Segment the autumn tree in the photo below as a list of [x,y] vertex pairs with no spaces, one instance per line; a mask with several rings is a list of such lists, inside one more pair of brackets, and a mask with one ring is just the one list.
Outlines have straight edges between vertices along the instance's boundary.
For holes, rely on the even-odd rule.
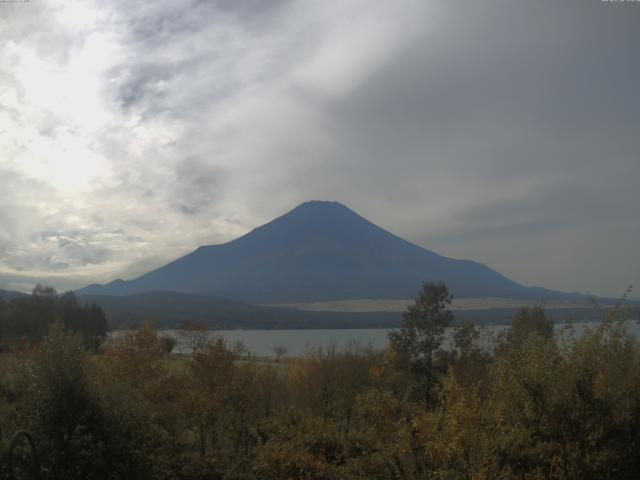
[[356,397],[371,384],[370,370],[377,362],[378,356],[371,351],[356,344],[348,344],[343,349],[339,349],[334,345],[309,351],[303,358],[296,361],[291,372],[291,379],[295,393],[302,406],[314,414],[326,419],[331,418],[337,422],[340,429],[346,432],[350,430],[354,409]]
[[170,336],[161,336],[159,339],[161,347],[166,353],[170,353],[173,351],[177,344],[177,340],[174,338]]
[[205,347],[205,346],[209,341],[210,332],[205,323],[192,320],[185,320],[179,325],[178,334],[181,339],[183,344],[191,351],[193,355],[199,350]]
[[18,409],[22,428],[27,427],[34,433],[42,466],[42,478],[96,480],[106,478],[150,478],[151,469],[147,447],[152,447],[151,437],[144,432],[149,430],[148,422],[132,422],[125,413],[124,404],[130,396],[128,391],[114,403],[106,402],[95,381],[95,368],[79,334],[65,331],[59,322],[52,326],[48,335],[33,349],[22,353],[15,359],[19,361],[15,374],[18,381],[13,387],[13,397],[21,399]]
[[395,359],[398,367],[413,379],[411,396],[428,404],[433,401],[433,389],[437,376],[436,367],[434,363],[436,357],[440,351],[446,329],[453,322],[453,315],[449,308],[452,298],[445,284],[441,282],[429,282],[424,284],[422,289],[414,304],[410,305],[403,314],[404,322],[399,331],[389,333],[390,344],[396,355]]
[[15,298],[0,307],[0,334],[6,342],[11,343],[13,339],[25,337],[31,341],[36,341],[45,336],[53,323],[59,321],[67,331],[78,332],[83,335],[85,347],[95,352],[104,340],[108,329],[107,320],[103,310],[95,304],[81,305],[72,290],[59,295],[53,287],[46,287],[38,284],[33,290],[31,295]]
[[88,468],[89,458],[79,455],[81,451],[77,446],[87,447],[91,445],[92,431],[99,420],[99,409],[90,389],[88,356],[83,348],[81,335],[73,335],[64,331],[60,323],[55,323],[49,333],[29,358],[24,359],[25,380],[29,379],[26,386],[25,415],[31,420],[31,428],[42,436],[40,448],[45,450],[45,462],[59,478],[78,478],[73,472]]
[[496,349],[498,354],[505,354],[511,351],[519,349],[531,335],[537,335],[545,339],[551,339],[554,333],[553,320],[547,316],[543,306],[541,305],[536,305],[530,308],[525,306],[518,308],[510,326],[499,335]]
[[233,351],[236,356],[236,358],[240,359],[245,355],[249,353],[249,349],[248,348],[244,342],[240,340],[237,340],[233,345]]
[[[449,352],[449,368],[454,371],[457,383],[458,381],[464,386],[474,384],[486,376],[488,366],[491,361],[485,329],[476,327],[470,320],[466,320],[453,328],[453,350]],[[486,345],[481,345],[482,340]]]
[[125,384],[134,392],[142,394],[147,399],[154,398],[163,379],[168,374],[164,361],[167,354],[160,338],[150,322],[146,322],[136,329],[125,331],[114,337],[104,346],[104,360],[99,364],[99,381],[106,383],[116,380],[121,383]]
[[272,348],[273,353],[276,355],[276,361],[279,362],[281,358],[285,355],[286,355],[287,351],[286,347],[285,347],[281,345],[277,345]]
[[232,380],[235,372],[234,363],[234,355],[222,337],[217,337],[216,341],[209,343],[195,351],[189,365],[190,372],[193,383],[190,392],[191,410],[190,415],[199,443],[198,449],[201,457],[205,456],[209,447],[214,446],[217,441],[216,429],[219,418],[222,412],[226,391]]

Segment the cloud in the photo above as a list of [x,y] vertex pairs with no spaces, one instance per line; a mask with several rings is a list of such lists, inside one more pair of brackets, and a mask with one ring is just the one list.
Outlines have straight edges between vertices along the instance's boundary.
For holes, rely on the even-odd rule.
[[52,0],[0,6],[0,224],[0,277],[13,286],[45,281],[66,288],[140,274],[199,246],[227,241],[311,198],[340,200],[375,222],[423,246],[454,257],[481,260],[522,283],[615,295],[638,280],[639,262],[632,241],[640,232],[637,213],[638,146],[639,68],[636,63],[640,9],[631,4],[540,1],[517,4],[404,0],[393,2],[204,1],[135,3],[118,0],[77,4]]

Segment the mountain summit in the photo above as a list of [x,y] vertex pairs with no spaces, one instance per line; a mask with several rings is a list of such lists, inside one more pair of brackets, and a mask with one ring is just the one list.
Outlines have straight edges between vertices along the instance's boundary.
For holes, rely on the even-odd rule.
[[256,303],[279,303],[345,299],[392,298],[406,299],[414,296],[424,281],[443,280],[456,297],[501,297],[538,298],[558,294],[541,288],[528,288],[513,281],[484,265],[472,261],[451,259],[408,242],[375,225],[340,203],[324,201],[310,201],[233,241],[218,245],[203,246],[183,257],[130,281],[117,280],[106,285],[92,285],[79,290],[78,294],[126,295],[160,290],[211,295]]

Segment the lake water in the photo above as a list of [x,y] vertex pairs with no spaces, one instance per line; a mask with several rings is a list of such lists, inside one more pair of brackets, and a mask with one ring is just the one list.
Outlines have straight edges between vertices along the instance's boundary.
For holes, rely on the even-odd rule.
[[[236,342],[241,341],[251,353],[260,357],[274,357],[273,347],[280,346],[285,348],[288,356],[302,356],[308,351],[320,347],[324,348],[334,345],[339,349],[351,343],[368,346],[376,350],[383,350],[388,342],[387,333],[396,329],[326,329],[322,330],[220,330],[207,333],[212,339],[217,335],[222,336],[232,348]],[[492,337],[507,327],[499,325],[485,327],[482,343],[486,345],[490,345]],[[164,330],[159,333],[176,338],[179,342],[175,350],[176,353],[189,353],[189,348],[182,342],[180,337],[175,330]],[[574,328],[578,336],[588,328],[594,328],[598,323],[575,323]],[[634,321],[628,323],[630,331],[640,340],[640,325]],[[565,324],[556,324],[556,329],[562,328]]]

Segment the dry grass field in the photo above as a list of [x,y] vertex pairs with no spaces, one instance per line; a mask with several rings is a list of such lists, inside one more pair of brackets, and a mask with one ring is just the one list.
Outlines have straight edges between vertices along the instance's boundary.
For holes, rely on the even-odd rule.
[[[412,299],[401,300],[395,299],[355,299],[304,303],[278,304],[278,306],[287,307],[308,311],[351,312],[403,312],[409,304],[413,303]],[[451,310],[476,310],[506,308],[515,308],[534,304],[533,300],[527,299],[485,298],[468,298],[464,299],[454,299]],[[557,301],[545,303],[545,308],[591,308],[592,306],[588,301]]]

